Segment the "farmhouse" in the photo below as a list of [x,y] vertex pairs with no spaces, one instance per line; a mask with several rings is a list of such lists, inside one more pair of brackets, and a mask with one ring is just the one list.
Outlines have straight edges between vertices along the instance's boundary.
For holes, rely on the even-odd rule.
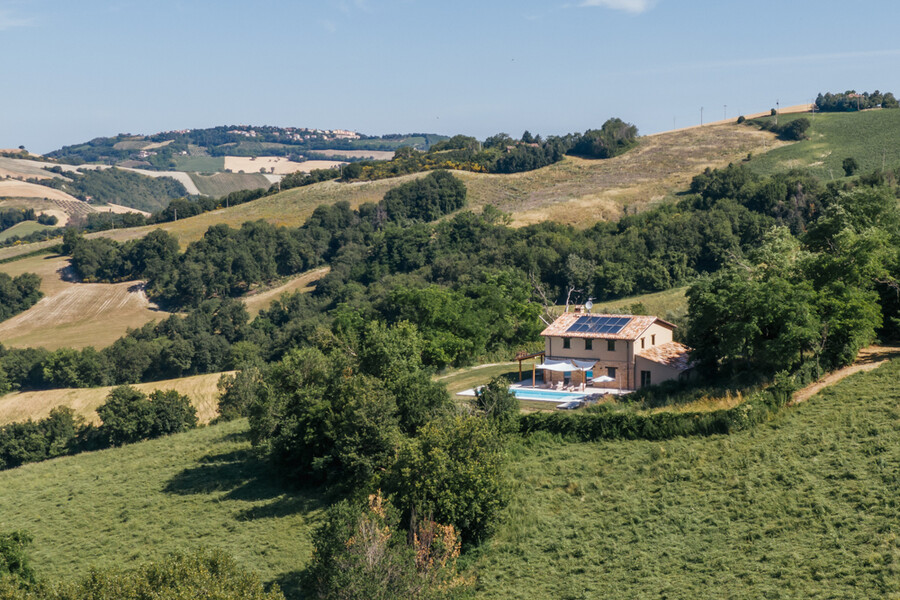
[[[578,307],[574,312],[564,313],[544,330],[546,363],[550,368],[544,368],[545,382],[577,385],[606,376],[604,387],[632,390],[685,376],[690,367],[689,348],[673,340],[675,325],[653,316],[590,314]],[[572,370],[564,370],[567,364],[574,366]]]

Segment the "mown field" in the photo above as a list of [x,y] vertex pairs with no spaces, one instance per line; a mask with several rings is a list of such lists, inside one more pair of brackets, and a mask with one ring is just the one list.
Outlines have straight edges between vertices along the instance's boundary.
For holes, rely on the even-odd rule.
[[41,224],[35,221],[23,221],[11,227],[0,232],[0,242],[4,242],[9,239],[16,236],[23,237],[39,231],[54,228],[49,226]]
[[[872,372],[856,374],[755,430],[733,435],[654,442],[569,443],[539,435],[512,446],[510,474],[515,486],[513,499],[494,537],[464,562],[478,578],[477,598],[670,598],[893,598],[900,587],[900,362],[895,361]],[[55,579],[85,572],[90,565],[130,564],[176,550],[202,546],[223,548],[266,580],[286,583],[290,597],[298,598],[296,583],[311,554],[310,535],[324,502],[315,491],[289,491],[250,456],[244,420],[121,448],[54,460],[0,473],[0,530],[25,529],[36,537],[32,553],[39,575]]]
[[[103,404],[113,386],[96,388],[69,388],[24,392],[14,392],[0,397],[0,425],[32,419],[37,420],[47,417],[52,409],[58,406],[68,406],[89,422],[100,423],[95,409]],[[133,385],[133,387],[147,394],[157,390],[175,390],[189,397],[197,410],[199,421],[206,424],[217,416],[218,396],[217,384],[222,373],[207,374]]]
[[139,282],[126,282],[114,284],[76,283],[67,278],[68,258],[51,254],[41,254],[0,265],[0,271],[14,277],[25,272],[34,273],[41,278],[41,290],[45,297],[28,310],[0,323],[0,342],[9,347],[42,347],[52,350],[63,347],[82,348],[88,346],[99,348],[107,346],[126,333],[128,328],[137,328],[152,320],[162,321],[171,314],[160,310],[149,302]]
[[518,491],[495,537],[472,563],[480,578],[480,598],[670,598],[897,598],[900,582],[900,362],[895,361],[872,372],[854,375],[759,429],[725,437],[649,442],[564,443],[548,439],[533,439],[515,451],[512,473]]
[[220,172],[224,170],[224,157],[202,156],[183,156],[179,155],[172,158],[176,164],[175,168],[180,171],[208,173]]
[[[784,146],[761,155],[755,155],[748,165],[757,173],[766,175],[796,167],[808,168],[824,182],[845,177],[841,161],[852,156],[859,164],[859,173],[868,173],[884,165],[888,168],[897,168],[900,164],[900,146],[896,133],[900,128],[900,109],[875,109],[860,112],[844,113],[822,113],[801,115],[779,116],[779,125],[803,117],[810,119],[811,125],[807,133],[809,139]],[[766,117],[764,121],[772,121],[771,117]]]

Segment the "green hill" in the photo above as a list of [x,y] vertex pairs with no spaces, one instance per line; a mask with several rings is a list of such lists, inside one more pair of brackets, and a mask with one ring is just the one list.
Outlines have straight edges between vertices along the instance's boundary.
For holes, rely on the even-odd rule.
[[311,551],[309,535],[322,503],[316,493],[287,489],[268,474],[265,466],[251,459],[245,419],[139,444],[30,465],[0,473],[0,531],[25,529],[35,537],[31,555],[39,576],[56,579],[86,573],[90,566],[131,566],[176,550],[202,547],[223,549],[246,567],[257,571],[266,582],[279,581],[289,592],[298,571],[308,562]]
[[[798,118],[808,118],[812,124],[806,133],[809,139],[784,146],[754,157],[748,164],[754,171],[762,175],[766,175],[796,167],[810,169],[816,176],[825,181],[844,177],[842,162],[845,158],[852,157],[859,163],[860,173],[867,173],[883,167],[892,168],[900,167],[900,138],[895,134],[900,128],[900,109],[873,109],[860,112],[787,115],[778,116],[780,125]],[[772,121],[771,116],[759,121]],[[755,127],[751,122],[747,127]]]
[[[664,442],[624,441],[575,444],[537,435],[513,447],[511,473],[517,487],[499,530],[469,561],[470,573],[478,575],[478,598],[636,598],[889,597],[900,585],[896,506],[900,467],[900,361],[853,376],[759,428],[730,436],[681,439]],[[41,577],[58,578],[86,572],[90,565],[132,564],[176,550],[203,546],[221,548],[234,555],[242,566],[259,571],[265,580],[283,583],[290,597],[298,598],[296,583],[311,554],[310,533],[324,501],[313,491],[286,491],[249,453],[244,420],[116,449],[68,457],[0,473],[0,530],[25,529],[34,535],[33,561]]]

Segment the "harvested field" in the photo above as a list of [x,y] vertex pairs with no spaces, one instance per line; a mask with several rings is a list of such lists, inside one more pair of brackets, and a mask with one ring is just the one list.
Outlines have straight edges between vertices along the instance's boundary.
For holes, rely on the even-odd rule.
[[328,149],[324,150],[310,150],[309,153],[313,155],[319,155],[329,157],[368,158],[376,160],[388,160],[392,159],[394,155],[394,151],[373,150],[353,150]]
[[16,199],[6,199],[0,200],[0,208],[33,208],[37,213],[55,216],[58,220],[57,225],[61,227],[67,224],[70,217],[69,213],[64,210],[60,201],[29,198],[20,198]]
[[111,203],[106,203],[108,204],[95,206],[95,209],[99,212],[109,212],[118,214],[133,213],[137,213],[147,217],[151,216],[151,212],[143,211],[138,209]]
[[[96,388],[69,388],[13,393],[0,397],[0,425],[31,419],[35,420],[47,417],[52,409],[61,406],[68,406],[90,423],[100,424],[95,409],[100,406],[114,386]],[[201,423],[207,423],[217,416],[218,393],[217,383],[222,373],[208,374],[134,385],[133,387],[148,394],[156,390],[175,390],[188,396],[196,409]]]
[[126,333],[128,328],[137,328],[152,320],[162,320],[170,314],[159,310],[147,300],[140,282],[127,282],[115,284],[97,284],[75,283],[66,280],[67,258],[56,255],[40,255],[1,265],[0,270],[12,276],[27,272],[36,273],[42,280],[41,289],[46,296],[28,310],[0,323],[0,342],[9,347],[43,347],[51,350],[63,347],[83,348],[89,346],[100,348],[110,344]]
[[294,292],[308,292],[314,290],[316,282],[329,272],[329,266],[304,273],[277,286],[267,289],[255,291],[243,297],[243,301],[251,317],[255,318],[261,311],[266,309],[283,294]]
[[53,163],[23,159],[12,158],[0,156],[0,178],[10,177],[27,179],[32,178],[43,179],[47,179],[60,176],[46,170],[46,167],[53,166]]
[[513,215],[513,224],[518,226],[551,220],[585,227],[599,220],[617,220],[626,210],[637,211],[663,201],[674,192],[688,189],[692,177],[707,167],[719,167],[745,158],[749,152],[756,154],[784,145],[772,133],[732,124],[724,124],[684,130],[641,138],[636,148],[621,156],[606,160],[590,160],[568,157],[559,163],[534,171],[510,175],[486,175],[470,173],[457,173],[467,184],[471,205],[491,204]]
[[0,181],[0,198],[6,197],[13,198],[33,198],[57,200],[68,202],[84,203],[72,196],[60,190],[41,185],[8,179]]
[[262,167],[267,172],[283,175],[299,171],[308,172],[317,169],[328,169],[345,163],[339,161],[319,160],[311,160],[300,163],[291,161],[283,157],[245,157],[225,156],[225,169],[235,172],[258,173]]
[[[672,198],[672,194],[687,189],[692,178],[706,167],[717,167],[741,160],[751,151],[755,155],[783,145],[772,133],[738,125],[716,125],[642,138],[637,148],[622,156],[608,160],[587,160],[569,157],[559,163],[531,172],[509,175],[491,175],[462,172],[455,172],[467,185],[469,206],[476,209],[490,204],[513,214],[513,224],[519,226],[550,220],[586,227],[599,220],[616,220],[627,211],[635,212]],[[154,228],[162,228],[178,236],[182,247],[200,238],[211,225],[221,223],[237,226],[248,220],[264,219],[276,225],[297,226],[302,224],[316,206],[344,200],[354,207],[364,202],[378,202],[389,189],[426,175],[420,173],[384,180],[346,184],[332,181],[296,188],[235,207],[210,212],[173,223],[93,234],[123,240],[141,237]],[[34,251],[41,246],[24,245],[13,249],[0,249],[0,260]]]

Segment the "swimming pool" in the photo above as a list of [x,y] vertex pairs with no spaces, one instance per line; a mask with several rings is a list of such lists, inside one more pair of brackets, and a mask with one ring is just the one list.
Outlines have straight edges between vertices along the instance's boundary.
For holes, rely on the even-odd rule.
[[589,394],[585,392],[561,392],[548,390],[525,388],[511,388],[510,391],[518,398],[524,400],[553,401],[551,402],[563,402],[575,400],[583,398]]

